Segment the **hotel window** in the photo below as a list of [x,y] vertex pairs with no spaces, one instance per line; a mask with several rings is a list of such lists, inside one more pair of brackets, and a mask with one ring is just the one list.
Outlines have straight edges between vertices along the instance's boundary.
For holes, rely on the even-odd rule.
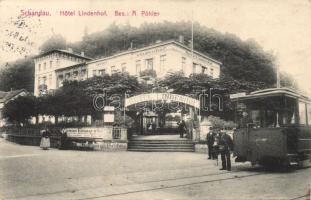
[[50,86],[52,82],[52,74],[49,74],[49,78],[48,83]]
[[212,76],[213,78],[214,74],[214,69],[212,68],[210,68],[210,76]]
[[96,76],[97,74],[96,75],[97,71],[95,70],[93,70],[93,76]]
[[75,80],[78,76],[78,71],[74,71],[73,74],[73,78],[75,78]]
[[299,102],[299,121],[301,125],[306,125],[306,104],[303,102]]
[[70,75],[71,77],[70,73],[66,73],[65,75],[65,79],[70,79]]
[[52,68],[53,62],[54,61],[50,61],[50,68]]
[[43,71],[44,70],[46,70],[46,63],[44,63]]
[[81,70],[81,74],[79,75],[83,78],[81,79],[85,78],[86,74],[86,69],[82,69],[84,70]]
[[184,57],[182,57],[182,72],[186,71],[185,70],[186,64],[186,58]]
[[111,74],[118,72],[116,71],[116,67],[115,66],[111,66]]
[[126,70],[126,63],[122,63],[121,66],[122,73],[124,73]]
[[43,85],[46,85],[46,79],[45,75],[42,79],[43,83]]
[[102,76],[105,74],[105,69],[102,69],[98,71],[99,75]]
[[38,71],[41,71],[41,64],[39,64],[38,69]]
[[136,62],[136,75],[139,75],[141,71],[141,62],[142,61],[138,60]]
[[164,68],[166,59],[166,55],[161,55],[160,58],[160,72],[162,72]]
[[198,64],[197,63],[193,63],[193,67],[192,72],[194,75],[196,73],[196,69]]
[[60,61],[59,58],[57,58],[56,63],[57,67],[61,66],[60,65]]
[[61,81],[63,80],[63,75],[62,74],[58,76],[58,80]]
[[202,69],[201,73],[204,74],[207,72],[207,68],[204,66],[200,66],[202,67],[201,71]]
[[153,58],[149,58],[151,59],[146,59],[145,62],[146,69],[151,70],[153,69]]

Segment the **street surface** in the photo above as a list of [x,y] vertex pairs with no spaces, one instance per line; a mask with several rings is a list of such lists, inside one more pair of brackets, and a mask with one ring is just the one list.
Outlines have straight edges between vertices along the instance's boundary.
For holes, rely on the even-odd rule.
[[216,166],[216,161],[208,160],[206,155],[194,153],[177,153],[123,152],[102,152],[61,150],[53,149],[45,151],[38,147],[17,145],[6,141],[0,138],[0,199],[51,199],[55,200],[72,199],[106,199],[113,200],[118,199],[151,200],[228,199],[285,199],[290,200],[299,199],[303,200],[311,198],[309,194],[311,177],[311,168],[298,169],[294,168],[288,172],[276,171],[268,171],[258,166],[253,167],[248,163],[233,163],[232,172],[219,171],[220,166]]

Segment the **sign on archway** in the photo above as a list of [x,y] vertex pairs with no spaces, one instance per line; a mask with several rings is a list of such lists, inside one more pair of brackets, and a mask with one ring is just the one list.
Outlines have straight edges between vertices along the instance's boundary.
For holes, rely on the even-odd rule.
[[176,94],[168,93],[150,93],[148,94],[142,94],[128,98],[125,99],[125,107],[126,107],[137,104],[138,103],[150,101],[173,101],[178,102],[192,106],[199,109],[200,107],[200,101],[196,99],[186,96]]

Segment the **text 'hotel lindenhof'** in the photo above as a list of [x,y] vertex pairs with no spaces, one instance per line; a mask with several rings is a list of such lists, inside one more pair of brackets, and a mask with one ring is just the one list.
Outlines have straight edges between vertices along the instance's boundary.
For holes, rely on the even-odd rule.
[[101,76],[105,74],[111,74],[121,72],[127,72],[131,75],[139,77],[141,72],[145,70],[154,70],[156,73],[158,78],[162,78],[168,73],[182,71],[187,76],[193,73],[201,73],[206,74],[214,78],[218,78],[220,74],[220,69],[221,63],[211,57],[197,51],[193,50],[181,42],[170,40],[171,41],[159,42],[145,47],[134,49],[130,49],[121,53],[114,54],[114,55],[98,59],[92,59],[86,56],[81,51],[81,54],[75,53],[70,49],[68,50],[53,50],[42,54],[35,57],[35,82],[34,91],[35,97],[45,93],[43,92],[54,90],[62,86],[62,82],[65,80],[84,80],[96,76]]

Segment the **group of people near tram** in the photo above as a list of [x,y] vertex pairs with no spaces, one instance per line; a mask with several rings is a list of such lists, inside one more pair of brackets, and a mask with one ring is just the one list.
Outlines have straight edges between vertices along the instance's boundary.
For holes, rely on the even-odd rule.
[[210,126],[210,130],[208,133],[206,138],[208,149],[208,159],[218,160],[218,155],[220,154],[221,155],[222,167],[220,170],[226,170],[231,171],[231,159],[230,157],[233,150],[233,141],[231,137],[226,131],[219,128],[211,127]]
[[[220,153],[222,164],[222,168],[219,170],[226,170],[231,171],[231,159],[230,157],[233,150],[233,141],[230,135],[224,130],[220,128],[214,127],[210,127],[210,131],[208,133],[206,138],[208,149],[208,159],[218,160],[218,157]],[[189,138],[189,127],[187,127],[185,120],[181,120],[178,124],[178,131],[180,135],[180,138],[185,138],[183,137]]]

